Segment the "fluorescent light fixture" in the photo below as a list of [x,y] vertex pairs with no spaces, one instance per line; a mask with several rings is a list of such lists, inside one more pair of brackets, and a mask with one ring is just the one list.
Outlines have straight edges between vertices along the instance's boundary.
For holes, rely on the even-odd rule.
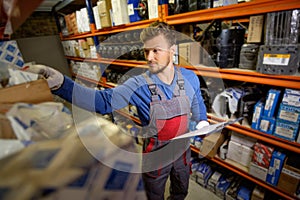
[[38,11],[51,12],[54,6],[57,5],[55,9],[56,11],[61,9],[69,4],[75,0],[44,0],[35,11]]

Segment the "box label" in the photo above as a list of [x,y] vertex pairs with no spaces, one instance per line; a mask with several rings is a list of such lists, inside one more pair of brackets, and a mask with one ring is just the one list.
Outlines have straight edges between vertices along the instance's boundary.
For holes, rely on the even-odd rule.
[[263,60],[263,64],[272,65],[276,65],[287,66],[289,62],[290,58],[290,54],[264,54]]

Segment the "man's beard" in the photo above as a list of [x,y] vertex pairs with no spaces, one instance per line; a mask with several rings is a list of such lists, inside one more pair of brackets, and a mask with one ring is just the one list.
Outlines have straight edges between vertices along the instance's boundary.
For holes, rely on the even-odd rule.
[[[157,64],[153,64],[159,67],[162,67],[160,68],[157,70],[156,70],[151,67],[149,67],[149,71],[153,74],[157,74],[165,70],[167,67],[170,61],[170,58],[167,63],[168,64],[163,65]],[[147,63],[150,65],[151,65],[151,63]]]

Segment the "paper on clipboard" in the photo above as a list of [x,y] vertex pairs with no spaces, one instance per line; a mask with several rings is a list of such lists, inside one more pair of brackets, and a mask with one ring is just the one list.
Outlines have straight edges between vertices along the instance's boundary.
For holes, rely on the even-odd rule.
[[171,140],[173,140],[185,138],[192,137],[196,136],[205,135],[217,132],[221,130],[226,126],[234,123],[244,118],[239,118],[231,121],[223,122],[207,126],[204,127],[200,129],[193,131],[187,133],[176,137]]

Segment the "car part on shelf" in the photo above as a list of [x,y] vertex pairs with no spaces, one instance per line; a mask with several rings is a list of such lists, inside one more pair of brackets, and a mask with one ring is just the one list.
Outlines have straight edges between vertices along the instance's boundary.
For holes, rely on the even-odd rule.
[[257,44],[243,44],[241,48],[239,64],[239,68],[246,69],[255,70],[256,66],[257,59],[258,55],[259,45]]

